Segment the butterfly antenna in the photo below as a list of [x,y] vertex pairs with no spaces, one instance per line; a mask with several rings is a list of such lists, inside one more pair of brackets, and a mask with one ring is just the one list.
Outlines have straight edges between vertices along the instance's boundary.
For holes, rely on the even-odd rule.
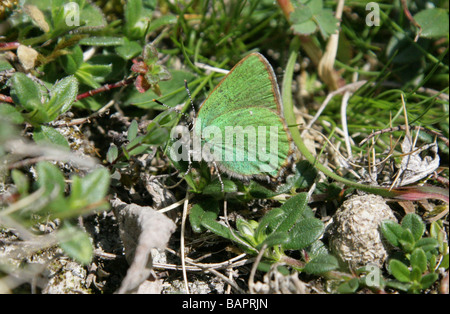
[[191,171],[192,167],[191,155],[193,154],[192,150],[189,149],[188,158],[188,167],[183,176],[186,176]]
[[167,108],[170,110],[182,115],[186,118],[190,120],[190,116],[183,112],[177,109],[167,105],[156,99],[152,99],[152,101],[157,103],[158,104]]
[[[188,95],[190,102],[192,110],[194,114],[195,117],[196,112],[192,97],[191,96],[190,89],[189,91],[187,80],[184,80],[185,89]],[[191,129],[192,131],[193,124],[191,125]]]
[[188,87],[187,80],[184,80],[184,83],[186,91],[190,100],[192,111],[193,109],[194,115],[196,111],[194,105],[191,95],[190,91]]
[[219,169],[216,163],[214,162],[216,161],[212,161],[213,164],[217,172],[218,178],[221,185],[221,189],[223,193],[225,192],[224,189],[224,184],[222,179],[220,173]]

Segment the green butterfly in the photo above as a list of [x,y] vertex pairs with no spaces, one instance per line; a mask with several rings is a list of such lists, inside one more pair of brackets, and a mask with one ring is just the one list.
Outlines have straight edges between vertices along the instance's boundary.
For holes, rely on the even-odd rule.
[[247,181],[253,178],[261,180],[276,181],[282,176],[294,157],[294,146],[284,118],[280,93],[274,72],[271,66],[264,56],[258,53],[251,53],[234,66],[231,70],[214,89],[202,104],[195,120],[193,130],[193,159],[197,161],[204,160],[213,164],[221,171],[232,177]]

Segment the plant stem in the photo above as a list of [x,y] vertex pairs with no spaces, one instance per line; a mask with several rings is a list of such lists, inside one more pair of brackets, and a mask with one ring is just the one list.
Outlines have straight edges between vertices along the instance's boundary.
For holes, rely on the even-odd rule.
[[77,101],[85,98],[90,97],[102,92],[111,90],[112,89],[121,87],[126,86],[134,82],[135,81],[135,77],[131,77],[115,83],[109,84],[107,84],[96,89],[87,91],[87,92],[77,95],[76,100]]

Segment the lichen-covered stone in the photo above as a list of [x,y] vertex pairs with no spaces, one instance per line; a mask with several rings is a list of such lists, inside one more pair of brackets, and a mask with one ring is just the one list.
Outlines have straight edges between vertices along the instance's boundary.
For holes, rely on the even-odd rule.
[[332,251],[344,262],[346,262],[353,269],[367,265],[373,265],[382,266],[387,256],[385,244],[382,240],[382,236],[379,227],[381,222],[388,219],[397,221],[391,209],[383,198],[377,195],[354,195],[343,203],[336,213],[333,219],[332,233],[330,242]]

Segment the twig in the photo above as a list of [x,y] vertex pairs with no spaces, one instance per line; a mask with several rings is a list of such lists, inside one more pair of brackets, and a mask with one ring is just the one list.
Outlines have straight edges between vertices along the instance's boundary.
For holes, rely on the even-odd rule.
[[402,0],[400,1],[405,15],[407,18],[413,25],[419,29],[419,30],[415,37],[414,42],[417,42],[421,34],[422,30],[422,28],[413,17],[410,12],[407,5],[406,0]]
[[0,51],[13,50],[17,49],[20,45],[20,43],[18,42],[1,42],[0,45]]
[[186,293],[189,294],[189,287],[187,277],[185,261],[185,240],[184,242],[185,227],[188,209],[189,199],[189,192],[186,192],[185,202],[184,203],[182,219],[181,226],[180,247],[181,260],[182,266],[182,271],[185,285]]
[[432,130],[422,126],[412,126],[400,125],[395,127],[391,127],[373,132],[366,138],[359,143],[359,147],[365,143],[374,136],[392,132],[401,131],[405,131],[409,128],[410,130],[419,131],[423,131],[431,135],[435,136],[444,142],[444,143],[448,148],[449,144],[449,139],[439,132]]
[[135,81],[135,77],[133,76],[118,82],[104,85],[96,89],[87,91],[87,92],[77,95],[76,100],[77,101],[85,98],[90,97],[102,92],[111,90],[112,89],[121,87],[126,86],[134,82]]
[[198,62],[194,62],[194,65],[201,69],[203,69],[207,71],[210,71],[218,73],[227,74],[229,73],[229,70],[227,70],[211,66],[207,64]]
[[9,103],[14,104],[14,103],[11,97],[9,96],[5,96],[7,95],[0,94],[0,102],[5,102]]
[[304,136],[307,131],[308,131],[318,118],[326,107],[332,98],[336,95],[347,91],[351,92],[355,92],[357,90],[362,86],[368,82],[364,80],[356,82],[355,82],[342,87],[328,94],[326,98],[317,112],[313,118],[309,122],[300,136]]
[[[51,160],[63,162],[67,162],[80,168],[84,168],[93,169],[97,166],[98,162],[94,158],[86,156],[81,156],[77,154],[54,146],[38,144],[20,139],[13,139],[7,142],[3,145],[9,153],[21,156],[44,157]],[[17,163],[8,165],[8,169],[12,169],[13,167],[18,165]]]
[[68,126],[79,125],[89,121],[91,119],[100,115],[105,112],[111,107],[115,104],[115,100],[111,100],[104,106],[97,111],[93,113],[87,117],[77,119],[73,119],[70,123],[63,123],[57,126],[60,126],[58,127]]
[[236,236],[234,232],[232,227],[230,225],[228,220],[227,209],[227,201],[225,198],[224,203],[224,209],[225,223],[229,230],[235,241],[240,243],[242,245],[250,249],[250,250],[254,250],[254,248],[240,238],[241,237]]
[[243,294],[246,292],[240,288],[235,282],[228,278],[227,277],[216,270],[214,269],[207,269],[207,270],[220,278],[227,283],[239,293]]
[[[253,262],[254,258],[248,259],[242,259],[247,255],[244,253],[227,260],[219,263],[198,263],[194,261],[189,257],[185,257],[186,262],[192,266],[187,265],[185,266],[187,270],[192,271],[203,271],[206,269],[216,269],[216,270],[233,268],[245,265]],[[181,265],[162,263],[156,263],[156,262],[152,264],[154,268],[168,269],[177,270],[181,270],[183,269]],[[179,256],[181,255],[169,248],[166,248],[167,251],[175,255]]]
[[342,129],[344,133],[344,138],[346,146],[347,151],[347,155],[349,159],[352,159],[352,152],[351,145],[348,133],[347,119],[347,115],[346,113],[347,111],[348,101],[350,97],[350,92],[346,91],[343,96],[341,103],[341,117]]
[[255,293],[254,288],[254,277],[256,272],[257,266],[258,266],[267,247],[267,244],[264,244],[260,250],[260,251],[258,254],[252,267],[248,283],[250,293],[253,294]]
[[158,212],[163,213],[171,210],[176,208],[182,204],[187,201],[189,201],[190,198],[192,198],[192,196],[189,196],[188,200],[186,197],[185,198],[170,205],[164,208],[157,210]]

